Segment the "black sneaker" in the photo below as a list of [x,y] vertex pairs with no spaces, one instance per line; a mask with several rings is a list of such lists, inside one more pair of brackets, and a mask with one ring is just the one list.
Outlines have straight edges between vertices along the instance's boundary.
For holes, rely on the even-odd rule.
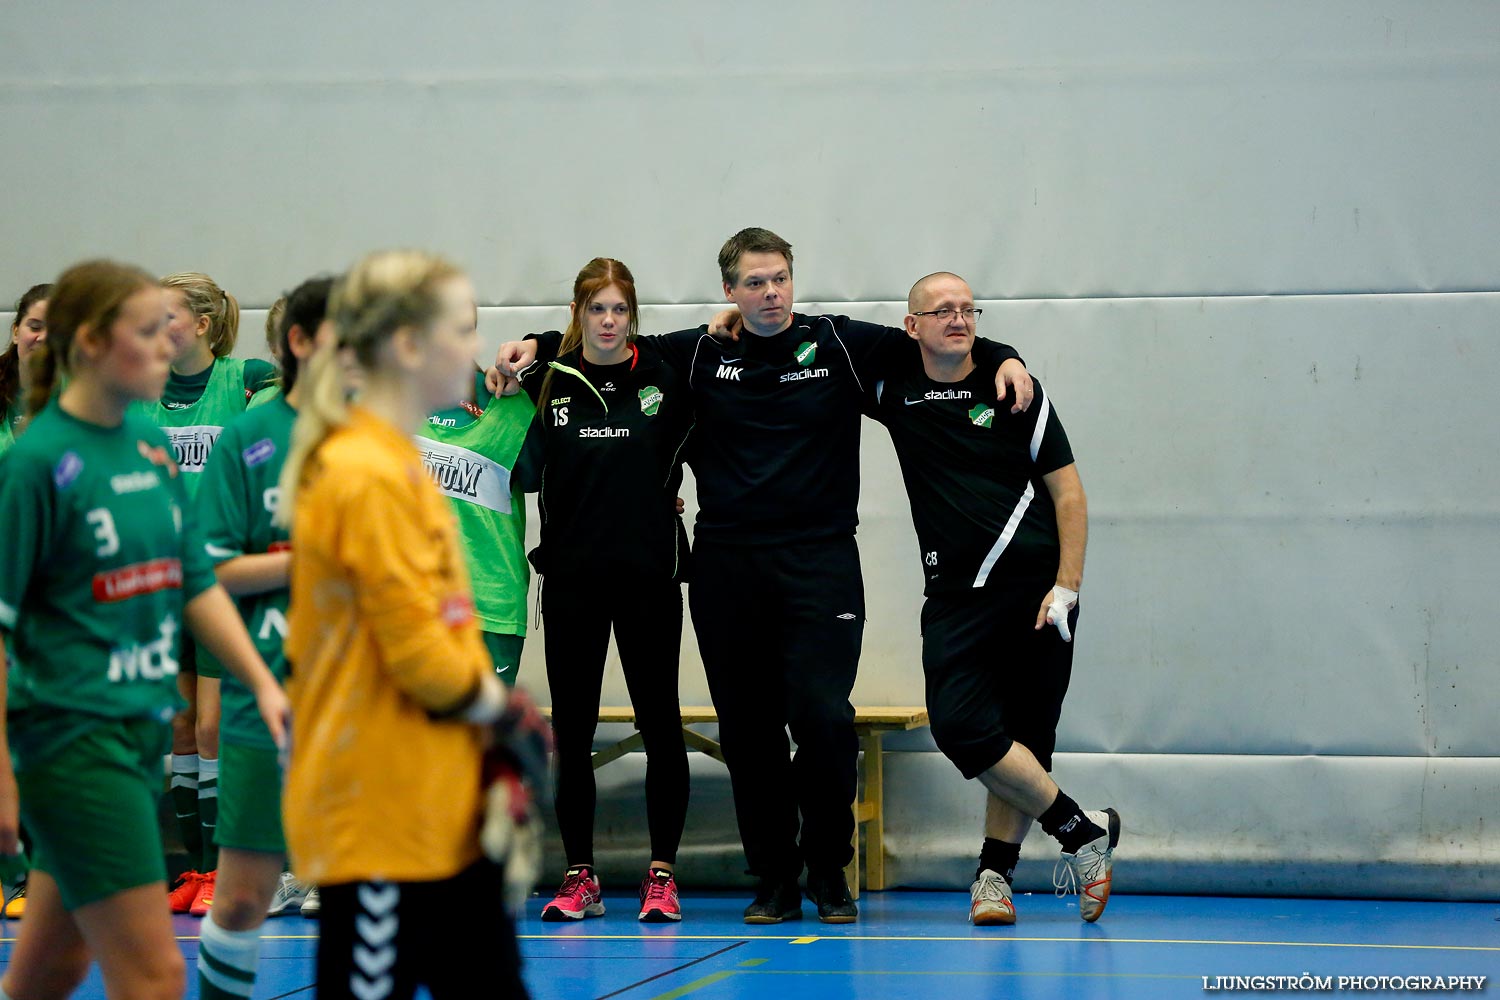
[[755,899],[744,911],[744,924],[777,924],[785,920],[797,920],[802,918],[801,893],[795,878],[779,879],[761,878],[758,884]]
[[809,869],[807,881],[807,897],[817,905],[819,920],[825,923],[854,923],[858,917],[857,905],[852,898],[842,868],[828,872],[821,872]]

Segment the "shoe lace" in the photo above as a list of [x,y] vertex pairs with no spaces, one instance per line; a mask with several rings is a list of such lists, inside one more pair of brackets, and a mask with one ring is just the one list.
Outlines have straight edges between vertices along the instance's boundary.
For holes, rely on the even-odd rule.
[[974,901],[999,902],[1004,902],[1005,896],[1002,888],[1003,879],[1000,875],[985,875],[979,877]]
[[583,894],[585,890],[585,884],[589,877],[586,870],[581,869],[567,872],[558,893],[559,896],[570,896]]
[[174,894],[184,890],[190,886],[195,893],[202,882],[205,876],[201,873],[195,870],[190,870],[181,874],[174,885],[172,890]]
[[665,903],[669,901],[673,884],[673,878],[659,878],[655,876],[647,876],[645,891],[643,903]]
[[1084,845],[1075,855],[1062,854],[1054,866],[1053,881],[1056,895],[1060,897],[1081,892],[1080,886],[1087,886],[1102,877],[1106,853],[1090,845]]

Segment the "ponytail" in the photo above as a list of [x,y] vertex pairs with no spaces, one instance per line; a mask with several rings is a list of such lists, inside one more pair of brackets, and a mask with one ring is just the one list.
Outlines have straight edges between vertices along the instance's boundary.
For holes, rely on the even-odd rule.
[[[365,257],[331,287],[325,310],[337,331],[337,343],[318,347],[298,380],[304,385],[292,440],[280,480],[281,498],[275,521],[288,529],[293,523],[298,490],[310,458],[330,433],[350,420],[340,353],[348,349],[363,369],[376,369],[381,348],[402,328],[426,329],[441,309],[437,288],[446,279],[462,276],[463,272],[441,257],[413,250],[378,251]],[[298,320],[298,299],[294,291],[283,326]]]

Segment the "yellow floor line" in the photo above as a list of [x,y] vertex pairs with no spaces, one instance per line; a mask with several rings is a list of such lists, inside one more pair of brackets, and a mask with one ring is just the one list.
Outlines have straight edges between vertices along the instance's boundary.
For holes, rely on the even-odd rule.
[[650,1000],[676,1000],[729,977],[735,974],[732,969],[715,973],[665,993],[660,994]]

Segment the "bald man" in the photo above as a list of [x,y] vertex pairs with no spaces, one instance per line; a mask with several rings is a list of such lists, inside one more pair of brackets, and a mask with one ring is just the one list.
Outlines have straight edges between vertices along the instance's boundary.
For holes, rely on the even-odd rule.
[[978,926],[1015,923],[1011,885],[1022,842],[1034,818],[1063,849],[1053,878],[1058,887],[1077,890],[1082,920],[1097,921],[1107,904],[1121,821],[1114,809],[1084,810],[1049,777],[1057,726],[1070,676],[1087,531],[1086,500],[1066,435],[1042,387],[1036,381],[1030,410],[1015,413],[997,394],[993,371],[972,355],[979,310],[967,283],[954,273],[938,272],[918,280],[909,295],[905,327],[912,343],[902,363],[873,388],[869,414],[887,426],[901,465],[922,555],[926,600],[921,617],[927,700],[935,743],[968,780],[977,778],[987,790],[985,838],[971,891],[970,921]]

